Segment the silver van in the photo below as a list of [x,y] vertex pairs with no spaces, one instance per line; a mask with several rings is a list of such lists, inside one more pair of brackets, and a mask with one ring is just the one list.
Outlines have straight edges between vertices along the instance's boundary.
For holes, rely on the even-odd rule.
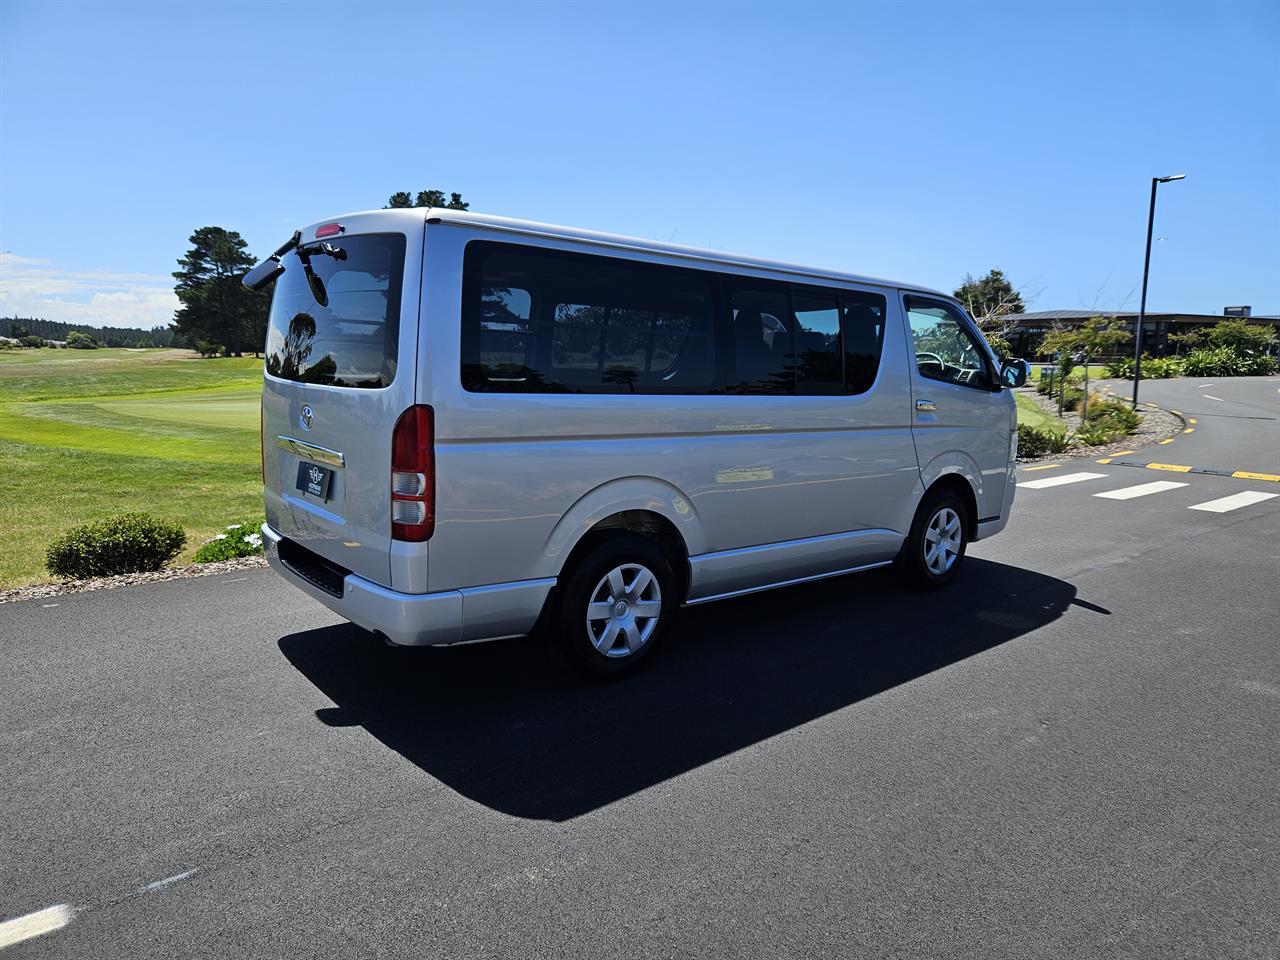
[[1012,509],[1017,435],[1013,387],[1026,380],[1024,361],[998,361],[962,307],[952,297],[919,287],[668,244],[458,211],[420,208],[357,213],[307,226],[245,278],[255,290],[275,281],[267,339],[262,424],[266,554],[278,573],[337,613],[394,644],[443,645],[523,635],[544,624],[578,663],[597,674],[625,673],[652,650],[679,607],[894,564],[924,586],[941,586],[956,576],[968,543],[1001,531]]

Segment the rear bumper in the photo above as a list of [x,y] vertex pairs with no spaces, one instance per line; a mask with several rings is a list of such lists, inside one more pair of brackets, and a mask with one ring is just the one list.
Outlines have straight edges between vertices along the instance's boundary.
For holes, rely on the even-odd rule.
[[261,528],[264,549],[269,565],[287,580],[347,620],[387,638],[393,644],[414,646],[443,645],[524,634],[533,629],[555,579],[524,581],[424,594],[402,594],[349,572],[342,580],[342,596],[336,596],[298,573],[280,558],[279,545],[284,536],[265,523]]

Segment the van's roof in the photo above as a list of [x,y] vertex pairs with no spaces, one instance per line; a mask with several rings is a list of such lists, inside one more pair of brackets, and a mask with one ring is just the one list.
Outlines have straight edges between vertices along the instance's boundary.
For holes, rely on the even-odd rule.
[[305,233],[310,234],[319,223],[339,222],[356,217],[363,219],[389,215],[400,219],[409,218],[495,230],[501,232],[570,240],[620,249],[658,253],[697,261],[744,266],[806,277],[912,290],[952,299],[948,294],[920,285],[745,255],[539,222],[443,208],[399,208],[348,214],[323,220],[306,228]]

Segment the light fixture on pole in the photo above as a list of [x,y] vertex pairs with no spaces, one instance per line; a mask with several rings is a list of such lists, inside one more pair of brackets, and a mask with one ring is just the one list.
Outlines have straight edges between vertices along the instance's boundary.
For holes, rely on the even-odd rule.
[[1134,379],[1132,403],[1135,410],[1138,404],[1138,387],[1140,379],[1140,369],[1143,332],[1153,229],[1157,189],[1159,184],[1184,179],[1186,174],[1177,174],[1168,176],[1152,178],[1142,288],[1139,315],[1135,330]]

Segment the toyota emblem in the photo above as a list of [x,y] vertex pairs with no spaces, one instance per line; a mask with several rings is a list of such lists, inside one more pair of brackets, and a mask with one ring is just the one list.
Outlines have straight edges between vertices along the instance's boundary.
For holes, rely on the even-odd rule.
[[312,426],[314,418],[313,410],[309,404],[306,404],[301,408],[300,419],[301,426],[306,430],[310,430]]

